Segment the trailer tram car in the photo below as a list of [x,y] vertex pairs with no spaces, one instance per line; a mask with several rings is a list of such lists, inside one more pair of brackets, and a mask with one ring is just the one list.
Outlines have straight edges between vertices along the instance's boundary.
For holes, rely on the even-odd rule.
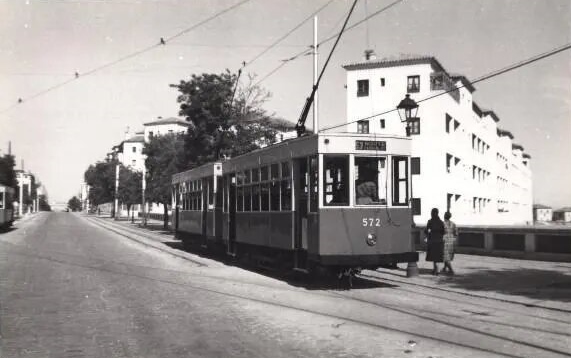
[[0,228],[5,229],[9,228],[12,224],[14,219],[13,216],[12,199],[13,201],[14,190],[11,188],[0,184]]
[[260,149],[223,162],[210,164],[187,172],[176,174],[173,178],[173,201],[178,213],[175,223],[177,236],[183,238],[193,237],[207,243],[211,241],[223,244],[228,254],[249,257],[261,264],[310,272],[325,272],[340,275],[350,275],[364,268],[374,269],[382,265],[419,261],[411,237],[411,210],[410,139],[405,137],[362,134],[333,133],[305,136]]

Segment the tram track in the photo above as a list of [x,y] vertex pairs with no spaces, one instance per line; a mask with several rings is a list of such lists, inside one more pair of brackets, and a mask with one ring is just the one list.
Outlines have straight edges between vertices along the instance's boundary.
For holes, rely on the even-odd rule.
[[[362,317],[349,311],[336,313],[328,311],[324,308],[301,302],[292,305],[290,295],[300,295],[308,296],[310,302],[319,299],[327,299],[342,300],[337,303],[333,302],[332,306],[343,306],[350,300],[365,309],[369,305],[412,317],[429,322],[436,322],[443,325],[448,329],[463,330],[463,335],[467,337],[474,334],[487,336],[511,344],[519,344],[534,349],[542,350],[559,355],[565,352],[535,344],[531,344],[498,334],[492,335],[480,329],[473,329],[468,321],[474,317],[438,313],[430,310],[411,307],[405,307],[401,304],[374,301],[353,296],[353,291],[338,291],[326,290],[314,291],[302,290],[287,286],[266,284],[259,282],[252,282],[234,277],[226,277],[209,275],[202,272],[188,272],[177,270],[165,270],[181,275],[180,279],[155,276],[154,269],[166,271],[160,268],[141,266],[152,271],[142,272],[125,272],[117,267],[108,267],[105,263],[122,264],[118,262],[103,259],[97,264],[86,264],[80,255],[71,255],[57,252],[63,255],[76,256],[77,262],[71,262],[61,258],[33,256],[39,258],[47,259],[61,264],[74,265],[86,268],[99,270],[177,285],[234,298],[314,314],[333,319],[380,329],[394,331],[416,337],[434,340],[460,347],[475,349],[490,353],[499,353],[499,352],[468,343],[469,339],[459,342],[437,336],[438,333],[429,333],[396,327],[388,321],[368,316]],[[498,325],[511,326],[508,324],[495,322],[484,319],[478,320],[490,326]],[[183,275],[192,275],[199,279],[198,282],[180,282],[185,279]],[[518,326],[510,325],[515,329],[538,332],[532,327]],[[544,332],[556,335],[564,335],[564,332],[556,331]],[[119,235],[130,238],[125,232],[119,233],[114,230],[108,230]],[[503,355],[516,357],[518,355],[511,355],[501,351]],[[436,320],[434,315],[441,315]],[[274,291],[273,295],[265,294]],[[144,237],[149,235],[140,235],[137,231],[138,235]],[[450,322],[451,319],[460,321]],[[473,304],[464,302],[468,306]],[[186,260],[191,261],[186,257],[182,256]],[[236,285],[227,285],[232,282]],[[137,266],[128,264],[123,264],[129,266]],[[108,229],[105,225],[101,228]],[[392,280],[402,285],[403,283]]]

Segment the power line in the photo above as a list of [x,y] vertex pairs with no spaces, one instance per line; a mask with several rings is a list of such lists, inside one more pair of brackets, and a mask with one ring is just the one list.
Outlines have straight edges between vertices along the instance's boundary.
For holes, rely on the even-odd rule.
[[243,0],[222,10],[199,22],[169,37],[163,38],[161,37],[159,42],[153,45],[144,48],[113,61],[94,68],[84,73],[75,73],[73,78],[67,80],[36,93],[27,98],[19,98],[16,104],[8,107],[1,111],[0,114],[4,113],[19,105],[20,104],[46,94],[50,92],[66,85],[82,77],[88,76],[107,68],[152,50],[158,47],[166,45],[166,43],[187,33],[192,31],[199,27],[252,0]]
[[[282,60],[282,63],[267,74],[263,78],[259,80],[256,84],[257,85],[264,81],[283,67],[288,63],[297,59],[300,57],[310,54],[312,50],[311,49],[302,51],[286,59]],[[345,32],[349,31],[353,29],[369,19],[378,15],[386,11],[405,0],[397,0],[380,9],[367,16],[346,28]],[[318,47],[336,38],[340,34],[338,32],[323,40],[318,43]]]
[[251,60],[246,62],[243,68],[250,65],[261,57],[266,53],[276,46],[294,32],[300,28],[300,27],[333,2],[335,0],[329,0],[329,1],[316,10],[305,18],[293,28],[270,45],[262,51]]
[[[526,59],[491,72],[479,77],[472,81],[468,81],[471,85],[488,80],[495,77],[528,65],[567,50],[571,49],[571,43],[567,43],[567,44],[531,57]],[[371,119],[383,115],[397,111],[397,108],[392,109],[369,116],[337,125],[331,126],[321,129],[321,131],[325,131],[337,128],[358,122],[359,121]],[[440,93],[418,100],[417,103],[424,102],[458,90],[467,86],[465,85],[458,86],[455,86],[450,89]]]

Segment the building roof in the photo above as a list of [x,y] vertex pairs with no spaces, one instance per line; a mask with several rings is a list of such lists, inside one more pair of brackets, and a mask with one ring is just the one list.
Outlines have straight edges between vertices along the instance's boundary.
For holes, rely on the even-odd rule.
[[458,74],[453,74],[455,75],[450,74],[451,79],[457,81],[461,81],[462,85],[472,93],[476,90],[474,86],[472,84],[464,75]]
[[341,66],[347,70],[353,70],[377,68],[388,67],[407,66],[421,64],[430,64],[432,65],[441,71],[445,70],[435,57],[431,56],[414,55],[406,54],[401,54],[398,56],[386,57],[381,59],[364,61],[347,64]]
[[512,146],[512,150],[519,150],[523,151],[524,149],[524,147],[523,146],[519,144],[513,143]]
[[551,209],[551,207],[541,204],[534,204],[533,207],[533,209]]
[[571,207],[567,206],[569,207],[563,207],[559,209],[553,211],[556,212],[571,212]]
[[144,126],[155,125],[156,125],[177,124],[185,126],[190,126],[188,122],[182,119],[174,117],[171,117],[167,118],[160,118],[154,121],[148,122],[143,124]]
[[493,110],[483,110],[483,115],[490,115],[496,123],[500,121],[499,117],[497,116]]
[[124,143],[141,142],[145,142],[144,135],[135,135],[128,139],[123,142]]
[[472,104],[473,111],[480,117],[484,114],[483,113],[480,107],[477,105],[475,101],[473,101]]
[[500,136],[507,136],[511,139],[513,140],[514,138],[513,134],[510,132],[509,131],[498,128],[497,131],[497,135]]

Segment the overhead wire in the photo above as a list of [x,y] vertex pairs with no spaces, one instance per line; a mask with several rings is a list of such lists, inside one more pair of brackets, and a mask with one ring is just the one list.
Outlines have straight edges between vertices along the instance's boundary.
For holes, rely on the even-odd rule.
[[[561,46],[534,56],[529,58],[493,71],[479,77],[473,80],[467,80],[471,85],[488,80],[495,77],[536,62],[564,51],[571,49],[571,43],[566,44]],[[397,111],[397,108],[392,109],[377,113],[370,116],[364,117],[337,125],[326,127],[319,130],[325,131],[349,125],[364,120],[370,119]],[[432,95],[416,101],[418,103],[424,102],[461,89],[467,86],[462,84],[458,86],[454,86],[443,92]]]
[[88,76],[107,68],[152,50],[158,47],[166,45],[170,41],[192,31],[201,26],[225,14],[252,0],[243,0],[224,9],[189,27],[182,30],[174,35],[167,37],[161,37],[159,42],[119,58],[113,61],[94,68],[86,72],[82,73],[76,72],[72,78],[47,88],[28,97],[24,98],[20,97],[15,104],[0,111],[0,114],[4,113],[25,102],[34,99],[66,85],[82,77]]
[[[255,85],[259,85],[260,83],[264,81],[282,68],[288,63],[306,55],[311,54],[312,49],[306,49],[286,59],[283,59],[281,64],[272,70],[258,81],[257,81]],[[369,19],[374,17],[386,11],[400,3],[406,0],[397,0],[374,12],[360,20],[354,23],[349,26],[344,30],[345,32],[350,31]],[[318,47],[336,38],[339,34],[339,31],[323,40],[317,44]]]

